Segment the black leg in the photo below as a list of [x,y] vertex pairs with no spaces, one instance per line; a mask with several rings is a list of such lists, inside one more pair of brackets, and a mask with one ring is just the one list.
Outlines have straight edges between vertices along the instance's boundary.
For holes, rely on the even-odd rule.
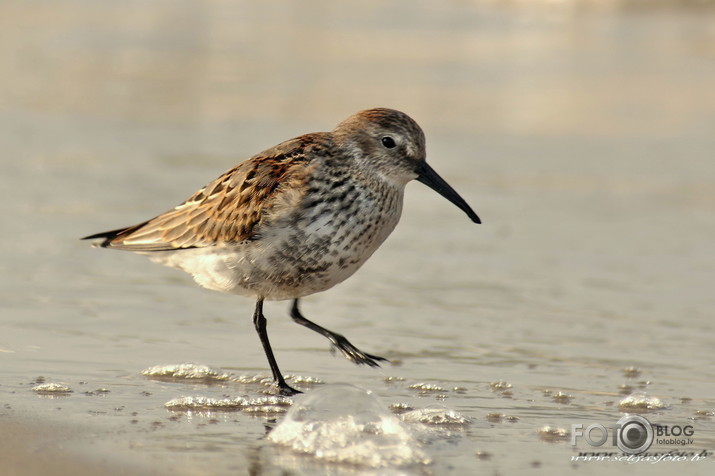
[[324,336],[349,360],[357,364],[363,364],[375,367],[379,367],[378,361],[387,361],[387,359],[366,353],[361,351],[352,344],[342,335],[335,333],[316,324],[305,318],[300,312],[298,306],[298,299],[294,299],[291,311],[291,317],[295,322],[312,330]]
[[278,386],[281,394],[289,396],[294,395],[301,392],[290,387],[285,381],[279,369],[269,341],[266,328],[267,321],[263,314],[263,300],[259,299],[257,302],[253,318],[254,325],[257,331],[262,344],[272,372],[274,380]]

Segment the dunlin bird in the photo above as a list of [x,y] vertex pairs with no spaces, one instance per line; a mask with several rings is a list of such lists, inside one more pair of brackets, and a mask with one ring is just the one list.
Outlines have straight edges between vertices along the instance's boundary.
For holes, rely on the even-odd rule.
[[430,187],[465,212],[473,222],[480,223],[478,216],[460,196],[425,162],[425,140],[423,132],[416,122],[404,113],[392,109],[378,108],[360,112],[344,120],[331,132],[311,133],[283,142],[240,163],[201,189],[175,208],[137,225],[87,236],[83,239],[102,239],[98,246],[144,254],[153,261],[188,272],[198,284],[206,288],[256,298],[253,320],[280,394],[291,395],[298,392],[287,384],[279,369],[269,342],[263,310],[263,300],[292,300],[291,316],[295,322],[323,335],[352,362],[374,366],[386,359],[361,351],[342,336],[306,319],[299,310],[299,298],[331,288],[346,279],[362,266],[394,229],[400,218],[405,185],[414,178]]

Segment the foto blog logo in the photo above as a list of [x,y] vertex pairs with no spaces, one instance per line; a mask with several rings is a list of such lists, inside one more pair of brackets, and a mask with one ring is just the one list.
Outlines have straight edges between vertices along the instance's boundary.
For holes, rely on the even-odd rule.
[[[627,415],[618,420],[612,432],[612,445],[618,447],[624,454],[638,454],[646,451],[653,444],[653,428],[649,421],[643,417],[636,415]],[[571,433],[571,445],[575,446],[577,437],[583,437],[586,442],[592,446],[599,447],[605,444],[609,438],[609,434],[608,430],[604,425],[597,423],[593,423],[583,430],[583,424],[572,424]]]

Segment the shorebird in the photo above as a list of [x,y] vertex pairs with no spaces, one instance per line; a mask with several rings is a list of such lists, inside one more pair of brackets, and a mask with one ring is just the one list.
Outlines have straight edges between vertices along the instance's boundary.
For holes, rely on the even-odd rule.
[[395,228],[401,215],[405,185],[415,179],[430,187],[465,212],[474,223],[481,220],[460,195],[426,163],[424,133],[415,121],[402,112],[383,107],[358,112],[342,122],[331,132],[311,133],[283,142],[240,163],[201,189],[175,208],[136,225],[91,235],[82,239],[101,239],[98,246],[143,254],[155,262],[186,271],[200,285],[209,289],[256,298],[253,320],[280,394],[289,395],[300,393],[288,385],[279,369],[268,338],[263,307],[264,300],[292,300],[290,315],[295,322],[323,335],[351,362],[377,367],[384,358],[361,351],[343,336],[322,327],[304,317],[299,310],[299,298],[328,289],[350,277],[375,251]]

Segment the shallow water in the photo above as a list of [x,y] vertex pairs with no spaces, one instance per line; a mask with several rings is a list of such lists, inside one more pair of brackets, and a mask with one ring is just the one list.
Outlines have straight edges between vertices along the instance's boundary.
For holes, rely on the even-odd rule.
[[[406,110],[426,129],[429,161],[462,195],[485,222],[475,227],[460,211],[421,184],[408,185],[402,222],[385,244],[355,276],[333,290],[305,299],[302,309],[309,318],[348,336],[356,346],[394,362],[375,371],[330,356],[326,340],[290,322],[287,303],[267,303],[269,331],[280,365],[309,394],[340,382],[371,390],[391,412],[454,411],[469,423],[442,426],[428,436],[409,426],[431,463],[378,469],[396,474],[463,474],[621,470],[641,474],[708,474],[715,450],[715,373],[713,362],[715,255],[715,165],[715,95],[715,8],[706,2],[428,2],[418,9],[410,2],[368,2],[346,8],[306,1],[298,8],[282,2],[107,2],[39,1],[0,4],[0,127],[4,246],[0,250],[0,393],[0,459],[13,474],[66,473],[202,474],[359,473],[366,468],[325,463],[271,443],[265,436],[281,422],[287,406],[264,400],[267,365],[251,322],[251,300],[199,290],[188,277],[130,254],[92,249],[77,237],[141,221],[174,205],[243,158],[301,132],[329,129],[357,109],[380,105]],[[572,462],[579,451],[614,451],[610,442],[598,449],[563,435],[575,423],[613,425],[628,412],[639,412],[655,424],[694,427],[692,445],[654,444],[650,451],[712,452],[703,462]],[[145,376],[143,369],[192,362],[218,372],[197,378]],[[184,397],[208,406],[165,406]],[[62,393],[40,386],[65,384]]]

